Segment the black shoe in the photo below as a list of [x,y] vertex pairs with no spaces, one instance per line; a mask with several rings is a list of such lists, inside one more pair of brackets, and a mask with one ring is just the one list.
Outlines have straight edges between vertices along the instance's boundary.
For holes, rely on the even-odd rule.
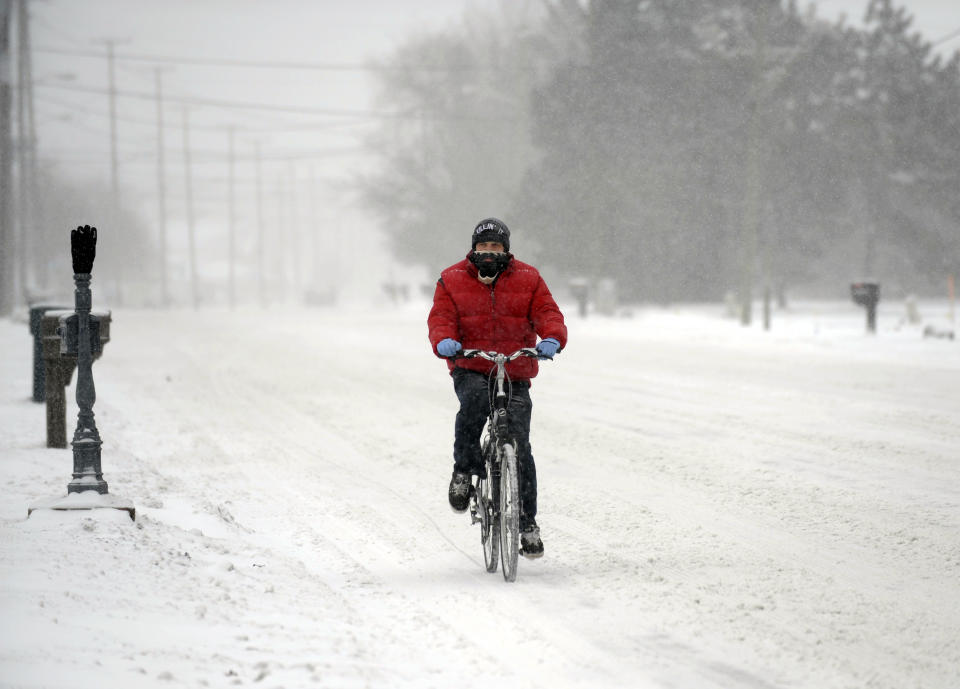
[[451,508],[456,512],[461,513],[466,511],[469,502],[469,498],[472,487],[470,474],[454,470],[448,489],[448,497]]
[[529,559],[535,559],[543,556],[544,552],[544,547],[540,537],[540,530],[533,519],[527,519],[521,529],[520,538],[521,544],[520,553],[525,557]]

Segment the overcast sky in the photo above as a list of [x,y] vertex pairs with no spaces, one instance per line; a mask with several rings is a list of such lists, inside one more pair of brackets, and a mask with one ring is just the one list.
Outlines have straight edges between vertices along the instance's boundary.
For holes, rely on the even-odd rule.
[[[203,133],[203,128],[260,122],[265,128],[322,121],[334,125],[335,136],[300,133],[296,145],[321,149],[326,146],[348,148],[356,144],[365,127],[375,126],[376,118],[321,112],[311,118],[309,110],[365,110],[370,108],[374,82],[361,64],[367,59],[385,56],[408,37],[458,23],[466,6],[493,7],[503,0],[271,0],[58,0],[32,3],[38,117],[45,149],[70,150],[76,162],[105,174],[104,160],[96,161],[93,152],[108,143],[105,59],[101,57],[53,53],[46,50],[103,51],[103,39],[117,40],[117,55],[180,56],[269,63],[295,62],[355,65],[357,69],[259,69],[195,65],[165,65],[163,77],[165,94],[169,99],[199,97],[301,108],[305,113],[208,107],[190,107],[197,145],[224,147]],[[126,163],[150,150],[148,140],[155,107],[147,96],[155,90],[154,64],[121,58],[117,63],[117,88],[126,95],[118,101],[120,148]],[[956,0],[910,0],[906,4],[915,17],[915,27],[933,41],[960,29],[960,3]],[[860,22],[867,0],[818,0],[818,15],[832,19],[844,13],[852,24]],[[255,138],[266,148],[287,145],[270,132],[238,133],[239,149],[252,148]],[[182,117],[183,103],[167,102],[168,118]],[[947,52],[960,47],[960,35],[940,45]]]
[[[206,98],[304,109],[301,113],[278,110],[191,107],[191,121],[200,126],[304,124],[308,120],[335,123],[359,119],[323,113],[311,118],[310,109],[358,110],[369,107],[373,83],[363,64],[368,58],[384,56],[411,34],[444,27],[461,14],[464,3],[452,0],[317,2],[301,0],[161,0],[51,0],[33,4],[34,77],[38,80],[37,107],[47,149],[70,146],[82,150],[98,145],[96,134],[107,135],[106,70],[104,57],[55,53],[47,49],[104,53],[104,39],[116,40],[118,104],[122,151],[144,150],[144,129],[133,119],[152,119],[156,107],[143,95],[155,91],[154,63],[127,58],[141,56],[214,58],[247,63],[236,67],[190,64],[164,65],[163,82],[170,118],[183,109],[177,98]],[[256,69],[248,63],[291,63],[356,67],[352,69]],[[271,145],[268,134],[261,134],[265,148]],[[75,113],[70,123],[62,120],[71,110]]]
[[[945,54],[960,49],[960,0],[908,0],[895,3],[906,7],[914,18],[913,28],[932,41],[937,41],[953,34],[951,39],[944,41],[937,46],[938,50]],[[848,23],[860,24],[867,5],[866,0],[817,0],[817,14],[825,18],[834,19],[842,15],[846,15]]]

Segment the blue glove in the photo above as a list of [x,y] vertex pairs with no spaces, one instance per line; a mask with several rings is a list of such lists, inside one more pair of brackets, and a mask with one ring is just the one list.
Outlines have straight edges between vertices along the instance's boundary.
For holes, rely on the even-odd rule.
[[437,344],[437,351],[441,356],[446,357],[452,356],[462,349],[461,343],[451,338],[446,338]]
[[541,358],[551,359],[558,351],[560,347],[559,341],[554,338],[547,338],[542,340],[538,343],[536,349]]

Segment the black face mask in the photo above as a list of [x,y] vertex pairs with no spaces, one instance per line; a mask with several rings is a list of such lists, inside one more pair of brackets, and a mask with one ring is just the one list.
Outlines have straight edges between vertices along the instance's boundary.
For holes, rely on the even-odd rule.
[[470,255],[470,260],[478,269],[480,276],[487,278],[494,277],[504,270],[512,258],[510,254],[505,252],[501,253],[473,251]]

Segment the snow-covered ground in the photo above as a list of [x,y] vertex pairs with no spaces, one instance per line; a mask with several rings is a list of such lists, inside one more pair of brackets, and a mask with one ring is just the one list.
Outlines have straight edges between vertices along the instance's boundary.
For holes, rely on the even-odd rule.
[[[719,307],[634,311],[630,317],[578,319],[569,304],[570,345],[535,381],[532,441],[539,471],[541,525],[547,556],[521,564],[517,583],[484,572],[478,530],[446,506],[455,398],[443,364],[428,353],[424,303],[396,309],[284,310],[273,313],[114,311],[111,341],[94,369],[104,470],[111,492],[136,503],[137,521],[118,511],[26,514],[29,504],[64,492],[71,470],[71,451],[45,449],[43,406],[29,402],[31,342],[24,321],[0,320],[0,463],[7,478],[0,494],[0,687],[174,687],[584,687],[953,689],[960,686],[960,342],[921,338],[921,326],[900,326],[902,305],[885,302],[876,338],[864,335],[864,313],[851,304],[802,304],[776,315],[771,333],[721,319]],[[925,308],[929,317],[944,319],[943,304]],[[72,435],[76,408],[71,398],[67,435]]]

